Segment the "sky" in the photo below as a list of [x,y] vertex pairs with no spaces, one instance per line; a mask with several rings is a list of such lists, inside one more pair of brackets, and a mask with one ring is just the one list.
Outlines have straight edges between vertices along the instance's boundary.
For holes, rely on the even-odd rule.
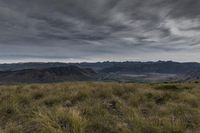
[[200,62],[200,0],[0,0],[0,63],[27,62],[86,62],[109,61],[146,61],[169,60],[184,62]]

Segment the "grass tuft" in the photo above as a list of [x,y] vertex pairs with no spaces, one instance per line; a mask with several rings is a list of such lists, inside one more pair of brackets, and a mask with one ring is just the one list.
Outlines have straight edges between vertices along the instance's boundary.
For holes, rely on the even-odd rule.
[[5,133],[198,133],[200,129],[200,84],[196,83],[164,84],[154,84],[150,85],[146,84],[134,84],[128,83],[126,84],[112,83],[78,82],[68,82],[70,83],[47,84],[22,85],[4,86],[0,86],[0,132]]

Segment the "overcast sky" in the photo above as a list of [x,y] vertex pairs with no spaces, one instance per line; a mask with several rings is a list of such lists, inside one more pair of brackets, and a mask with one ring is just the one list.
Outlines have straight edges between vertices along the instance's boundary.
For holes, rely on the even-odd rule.
[[0,0],[0,63],[11,62],[35,62],[48,61],[77,62],[86,61],[90,62],[101,61],[123,61],[127,60],[132,61],[150,61],[163,60],[186,61],[193,61],[200,62],[200,0]]

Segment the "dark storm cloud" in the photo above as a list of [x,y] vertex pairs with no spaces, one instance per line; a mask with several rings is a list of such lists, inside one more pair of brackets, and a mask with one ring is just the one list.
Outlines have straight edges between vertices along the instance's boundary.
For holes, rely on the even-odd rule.
[[128,56],[139,57],[144,54],[158,53],[162,59],[160,52],[166,52],[177,53],[177,57],[186,51],[191,51],[193,48],[197,54],[200,46],[200,0],[113,0],[0,0],[0,53],[11,55],[23,54],[32,57],[38,53],[38,58],[53,56],[58,57],[80,58],[80,60],[84,57],[89,57],[93,60],[117,60],[119,56],[123,59]]

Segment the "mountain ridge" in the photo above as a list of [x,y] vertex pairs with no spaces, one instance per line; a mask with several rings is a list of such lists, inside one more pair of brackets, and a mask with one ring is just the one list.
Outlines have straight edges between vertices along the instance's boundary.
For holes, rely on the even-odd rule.
[[[14,81],[18,83],[25,82],[47,82],[70,81],[83,81],[87,80],[104,81],[115,81],[132,82],[145,81],[149,82],[160,81],[194,81],[199,80],[200,74],[200,63],[194,62],[188,62],[184,63],[169,61],[163,61],[151,62],[153,61],[145,62],[130,62],[103,62],[89,63],[85,62],[81,63],[61,63],[57,62],[53,63],[26,63],[4,64],[0,64],[0,83],[8,82],[9,83]],[[73,75],[69,76],[71,71]]]
[[30,69],[11,71],[4,71],[0,72],[0,83],[44,83],[53,82],[72,81],[82,81],[93,80],[95,77],[96,73],[91,69],[87,68],[88,69],[83,69],[76,66],[69,66],[65,67],[55,67],[40,69]]
[[112,66],[121,65],[130,65],[147,64],[156,64],[154,63],[164,64],[168,63],[172,64],[187,65],[196,66],[200,67],[200,63],[196,62],[184,62],[166,61],[155,61],[157,62],[150,61],[146,62],[134,61],[116,62],[104,61],[106,62],[95,62],[91,63],[87,62],[75,63],[71,63],[53,62],[36,62],[18,63],[14,63],[0,64],[0,71],[13,71],[17,70],[32,69],[38,69],[54,67],[64,67],[72,65],[77,66],[83,68],[92,68],[94,70],[99,71],[105,68],[114,67]]

